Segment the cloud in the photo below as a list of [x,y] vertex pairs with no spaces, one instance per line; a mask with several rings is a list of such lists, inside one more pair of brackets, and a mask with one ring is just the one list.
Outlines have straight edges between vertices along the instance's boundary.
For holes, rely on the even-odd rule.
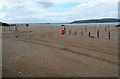
[[[0,0],[0,2],[13,2],[17,3],[24,2],[54,2],[52,3],[58,2],[56,3],[61,2],[66,2],[64,3],[69,2],[87,2],[92,0]],[[119,0],[93,0],[91,1],[104,2],[119,2]]]
[[[5,0],[1,3],[0,4],[0,21],[11,22],[70,22],[76,20],[84,19],[99,18],[117,18],[118,16],[118,10],[117,1],[119,0],[109,0],[112,2],[108,2],[108,0],[85,0],[66,0],[45,0],[42,2],[43,0],[24,0],[24,3],[23,0]],[[71,4],[77,3],[77,4],[71,7],[65,7],[69,5],[69,2]]]
[[106,2],[102,2],[94,1],[90,1],[86,3],[83,3],[77,6],[72,9],[74,13],[75,11],[77,16],[78,15],[84,19],[85,18],[96,18],[94,17],[99,18],[109,17],[107,18],[112,17],[117,18],[118,12],[118,5],[117,4],[119,3],[115,2],[108,2],[110,3]]
[[56,5],[52,2],[38,2],[38,4],[42,4],[44,8],[48,8],[53,7]]

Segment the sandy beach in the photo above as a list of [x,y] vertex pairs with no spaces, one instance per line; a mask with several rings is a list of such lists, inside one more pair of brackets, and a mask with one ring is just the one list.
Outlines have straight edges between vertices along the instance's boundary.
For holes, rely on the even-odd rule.
[[2,78],[2,27],[0,27],[0,78]]
[[[64,28],[60,26],[56,27],[57,26],[35,26],[37,27],[32,26],[28,27],[23,26],[19,27],[18,26],[18,31],[15,31],[15,27],[11,27],[10,30],[6,27],[5,33],[3,30],[2,37],[2,51],[3,63],[2,71],[3,77],[118,77],[118,27],[99,27],[95,26],[90,27],[66,26],[66,34],[62,35],[60,31]],[[97,35],[97,31],[99,31],[99,36]],[[4,26],[3,29],[4,31]],[[90,37],[89,35],[90,32]]]

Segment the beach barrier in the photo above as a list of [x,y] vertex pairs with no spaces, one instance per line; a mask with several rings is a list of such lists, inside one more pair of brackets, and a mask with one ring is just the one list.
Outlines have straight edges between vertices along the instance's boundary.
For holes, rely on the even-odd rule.
[[95,41],[95,39],[100,40],[105,40],[103,39],[107,40],[107,39],[111,40],[115,40],[118,34],[118,27],[112,26],[37,26],[39,27],[35,26],[33,27],[31,26],[27,27],[23,26],[19,26],[19,30],[17,26],[12,26],[14,27],[10,28],[3,27],[3,32],[12,31],[13,31],[13,30],[17,32],[17,31],[28,30],[43,32],[49,32],[59,35],[64,34],[66,36],[75,38],[80,39],[89,39],[93,38],[92,39],[94,38]]

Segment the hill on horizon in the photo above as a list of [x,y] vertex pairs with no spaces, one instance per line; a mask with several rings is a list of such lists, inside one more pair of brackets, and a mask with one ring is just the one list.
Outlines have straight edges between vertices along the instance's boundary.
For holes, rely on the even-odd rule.
[[112,18],[104,18],[102,19],[95,19],[83,20],[79,20],[71,22],[72,23],[102,23],[115,22],[120,22],[120,19]]

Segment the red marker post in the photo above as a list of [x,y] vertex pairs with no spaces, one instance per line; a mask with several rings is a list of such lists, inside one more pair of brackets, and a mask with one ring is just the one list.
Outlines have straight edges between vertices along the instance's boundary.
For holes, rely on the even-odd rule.
[[65,30],[61,30],[61,34],[65,34]]

